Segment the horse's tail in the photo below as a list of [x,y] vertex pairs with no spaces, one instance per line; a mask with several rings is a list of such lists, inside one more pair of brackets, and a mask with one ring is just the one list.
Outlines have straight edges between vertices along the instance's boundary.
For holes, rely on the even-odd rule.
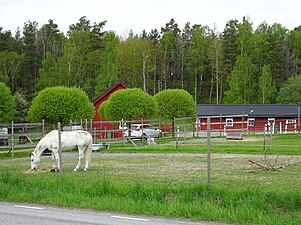
[[91,163],[92,155],[92,149],[93,139],[91,135],[89,135],[90,139],[90,140],[86,148],[86,159],[87,159],[89,164]]

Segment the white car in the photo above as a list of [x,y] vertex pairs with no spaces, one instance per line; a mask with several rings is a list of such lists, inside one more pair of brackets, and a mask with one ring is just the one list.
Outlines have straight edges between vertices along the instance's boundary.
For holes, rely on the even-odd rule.
[[[131,124],[130,131],[130,138],[137,138],[144,139],[157,137],[156,138],[162,137],[162,131],[159,129],[150,124]],[[129,137],[129,130],[125,130],[124,132],[124,136],[127,137]]]

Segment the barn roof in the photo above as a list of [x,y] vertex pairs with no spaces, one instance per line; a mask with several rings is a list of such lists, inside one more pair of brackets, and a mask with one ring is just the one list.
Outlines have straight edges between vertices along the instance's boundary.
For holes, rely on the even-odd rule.
[[94,106],[95,105],[109,94],[112,92],[114,92],[114,91],[117,87],[121,85],[121,87],[122,85],[124,89],[127,88],[127,85],[121,81],[118,81],[109,88],[95,99],[93,102]]
[[298,117],[298,107],[299,109],[299,115],[300,117],[301,104],[244,104],[246,105],[238,104],[222,104],[218,105],[210,104],[198,104],[196,107],[197,115],[198,117],[213,116],[217,116],[224,115],[222,116],[237,115],[242,115],[252,117]]

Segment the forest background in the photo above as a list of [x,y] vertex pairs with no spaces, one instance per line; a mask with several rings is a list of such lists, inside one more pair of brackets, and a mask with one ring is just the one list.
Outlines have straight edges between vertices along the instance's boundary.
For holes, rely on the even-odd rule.
[[[26,21],[22,29],[18,28],[15,34],[0,27],[0,81],[6,84],[15,96],[16,101],[23,104],[24,112],[35,95],[41,90],[47,87],[61,85],[69,87],[78,87],[84,90],[92,100],[120,79],[131,88],[140,88],[152,96],[162,90],[173,88],[184,89],[192,95],[196,103],[228,104],[262,104],[285,103],[301,103],[301,25],[290,31],[279,23],[269,24],[262,22],[257,28],[253,28],[252,21],[245,17],[240,21],[234,19],[227,22],[222,32],[204,25],[191,25],[188,21],[181,30],[176,22],[172,19],[159,31],[154,29],[147,33],[143,30],[141,34],[129,33],[127,37],[118,36],[114,31],[105,31],[106,21],[92,23],[83,15],[76,24],[71,24],[66,35],[58,29],[58,25],[51,19],[39,28],[38,22]],[[26,116],[20,116],[19,120],[25,120]]]

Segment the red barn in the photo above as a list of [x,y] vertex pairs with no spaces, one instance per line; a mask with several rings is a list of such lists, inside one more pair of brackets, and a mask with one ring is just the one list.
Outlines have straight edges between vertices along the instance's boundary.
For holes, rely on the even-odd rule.
[[115,92],[119,90],[125,89],[128,87],[121,81],[119,81],[113,85],[102,94],[93,101],[93,102],[95,109],[95,115],[93,119],[93,128],[98,135],[101,133],[101,138],[114,138],[121,137],[121,132],[113,131],[116,129],[116,125],[112,124],[111,124],[107,121],[101,119],[99,114],[98,111],[101,104],[109,99],[110,95]]
[[274,133],[292,133],[301,132],[300,119],[300,114],[301,104],[247,104],[243,105],[235,104],[224,104],[220,105],[206,104],[199,104],[196,106],[197,114],[197,130],[207,130],[207,118],[210,117],[211,129],[218,132],[231,132],[239,131],[245,133],[263,133],[264,130],[269,131],[271,130]]

